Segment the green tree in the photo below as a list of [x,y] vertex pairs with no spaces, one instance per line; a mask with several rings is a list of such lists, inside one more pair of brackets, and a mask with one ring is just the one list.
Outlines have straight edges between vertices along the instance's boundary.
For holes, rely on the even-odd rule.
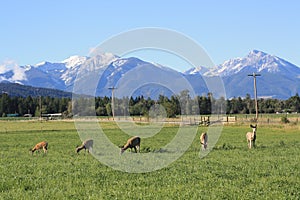
[[106,106],[106,112],[108,116],[112,116],[112,110],[111,103],[107,103]]
[[290,110],[292,112],[300,112],[300,98],[297,92],[296,95],[289,98],[286,102],[286,108]]

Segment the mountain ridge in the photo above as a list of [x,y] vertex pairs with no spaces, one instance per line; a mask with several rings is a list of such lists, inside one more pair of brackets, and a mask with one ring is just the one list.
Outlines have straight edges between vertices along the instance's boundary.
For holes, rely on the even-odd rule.
[[31,96],[32,97],[37,97],[42,96],[46,97],[47,96],[55,98],[72,98],[72,94],[71,92],[67,92],[55,89],[44,88],[28,86],[27,85],[23,85],[16,83],[5,82],[1,82],[0,85],[0,90],[2,91],[2,95],[4,93],[10,95],[10,96],[25,97]]
[[[150,68],[151,74],[144,75],[143,79],[152,77],[153,79],[163,73],[166,79],[176,85],[176,80],[178,81],[177,73],[186,79],[190,84],[195,92],[199,95],[207,94],[208,90],[204,79],[216,77],[218,76],[222,78],[226,91],[226,97],[229,98],[238,96],[242,97],[253,92],[253,80],[247,77],[248,74],[259,73],[263,76],[257,77],[258,92],[258,96],[286,99],[300,92],[300,68],[293,64],[283,59],[258,50],[252,50],[249,54],[244,57],[230,59],[212,68],[208,68],[201,66],[197,66],[184,72],[179,72],[159,64],[146,62],[138,58],[133,57],[129,58],[121,58],[110,53],[104,53],[94,57],[78,56],[72,56],[60,62],[53,63],[45,61],[34,65],[28,65],[16,67],[12,69],[4,71],[0,76],[0,82],[6,81],[26,85],[37,87],[49,88],[72,92],[75,83],[78,79],[78,73],[83,77],[89,74],[95,75],[95,81],[99,81],[95,95],[106,96],[111,96],[111,91],[107,88],[114,87],[125,77],[127,73],[134,71],[142,75],[141,64]],[[149,85],[139,92],[134,93],[138,95],[149,90],[164,93],[161,89],[154,89],[155,85]],[[82,83],[85,87],[89,87],[89,79]],[[86,91],[84,87],[81,87],[82,92]],[[170,91],[165,90],[166,94],[170,94]],[[135,75],[130,78],[136,79]],[[94,92],[90,90],[89,95]],[[179,84],[177,87],[182,88]]]

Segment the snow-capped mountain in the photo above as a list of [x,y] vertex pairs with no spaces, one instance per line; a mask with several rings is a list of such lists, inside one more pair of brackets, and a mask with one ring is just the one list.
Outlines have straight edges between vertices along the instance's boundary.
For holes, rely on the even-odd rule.
[[237,58],[226,61],[222,64],[203,74],[206,76],[220,76],[224,77],[233,75],[242,72],[251,73],[255,72],[260,73],[280,73],[285,75],[292,76],[299,73],[300,68],[276,56],[273,56],[258,50],[252,50],[246,57],[242,58]]
[[[119,58],[113,59],[108,65],[95,69],[91,75],[86,72],[77,74],[77,78],[73,88],[77,94],[85,92],[85,94],[100,96],[111,96],[112,92],[110,88],[118,88],[115,92],[115,97],[121,97],[140,96],[142,95],[146,98],[158,98],[160,94],[168,96],[179,94],[179,92],[186,89],[185,85],[189,85],[188,81],[184,77],[181,73],[170,68],[144,61],[134,57],[128,58]],[[95,63],[87,61],[84,65],[90,66],[94,66]],[[187,88],[192,90],[192,87]],[[85,69],[86,67],[80,66]],[[88,77],[84,75],[88,74]]]
[[285,99],[300,92],[300,68],[289,62],[276,56],[273,56],[261,51],[253,50],[246,56],[242,58],[236,58],[226,61],[222,64],[210,69],[205,72],[200,68],[202,70],[191,69],[191,71],[185,72],[185,75],[190,77],[189,79],[193,78],[193,82],[199,80],[203,77],[210,77],[221,76],[224,83],[227,98],[238,97],[238,96],[243,97],[247,94],[253,94],[253,78],[247,75],[255,73],[262,75],[257,77],[258,97],[264,97]]
[[[258,96],[262,97],[281,98],[285,99],[296,94],[300,92],[300,68],[276,56],[272,56],[263,52],[255,50],[249,53],[245,58],[241,60],[240,64],[226,66],[230,75],[223,78],[224,83],[227,89],[227,96],[242,96],[245,90],[249,90],[248,94],[254,94],[251,92],[253,89],[252,85],[253,81],[249,83],[249,78],[254,79],[251,77],[246,78],[248,74],[257,73],[262,75],[257,78]],[[235,70],[239,69],[238,73],[230,73],[231,69]]]
[[[300,68],[276,56],[273,56],[258,50],[253,50],[245,57],[231,59],[213,68],[196,67],[181,73],[172,69],[159,64],[146,62],[134,57],[130,58],[121,58],[110,53],[105,53],[92,57],[76,56],[72,56],[60,62],[43,62],[35,65],[17,66],[12,64],[6,68],[0,67],[0,82],[11,82],[38,87],[42,87],[62,90],[72,92],[75,86],[79,93],[92,94],[99,96],[110,96],[112,91],[107,88],[116,87],[121,88],[117,91],[126,91],[130,93],[126,95],[142,95],[151,97],[158,94],[170,95],[183,90],[185,85],[190,85],[192,90],[198,95],[202,95],[210,92],[206,84],[210,81],[210,83],[214,83],[214,77],[221,77],[223,81],[226,92],[226,98],[241,96],[242,97],[248,94],[253,95],[253,77],[249,77],[248,74],[257,73],[262,75],[257,77],[258,97],[268,97],[285,99],[300,92]],[[95,88],[86,89],[95,84]],[[133,91],[128,91],[129,87]]]
[[110,53],[104,53],[91,58],[87,57],[85,57],[73,56],[61,62],[65,64],[67,70],[63,71],[65,72],[61,75],[61,79],[65,82],[65,90],[71,91],[72,90],[72,86],[78,74],[88,74],[97,70],[101,68],[105,67],[113,61],[119,58],[119,57]]
[[[119,58],[112,54],[108,53],[104,53],[95,57],[90,60],[90,62],[94,62],[95,65],[93,67],[86,65],[82,69],[81,65],[91,58],[83,56],[72,56],[60,62],[54,62],[56,63],[48,62],[42,62],[35,65],[30,65],[14,67],[15,68],[10,67],[1,74],[0,75],[0,82],[6,81],[15,83],[19,83],[24,85],[28,85],[36,87],[42,87],[70,91],[72,90],[72,86],[75,79],[80,70],[82,71],[91,72],[96,70],[96,68],[100,68],[109,64],[113,60]],[[15,76],[18,75],[18,78]]]

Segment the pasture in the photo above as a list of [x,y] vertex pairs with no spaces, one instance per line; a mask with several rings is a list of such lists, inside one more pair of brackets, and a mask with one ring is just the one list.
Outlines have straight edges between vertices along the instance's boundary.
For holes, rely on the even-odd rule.
[[[203,159],[198,158],[201,147],[199,140],[201,132],[206,131],[207,127],[199,127],[197,134],[192,144],[182,157],[163,169],[148,173],[128,173],[115,170],[101,163],[91,155],[82,151],[78,156],[75,152],[75,147],[81,143],[73,122],[57,121],[40,122],[36,121],[0,121],[0,199],[298,199],[300,195],[300,124],[258,124],[256,148],[248,150],[245,134],[251,130],[248,123],[244,123],[225,125],[221,136],[213,150]],[[156,150],[169,141],[176,133],[178,128],[175,124],[165,126],[158,135],[150,138],[142,139],[141,146],[141,154]],[[128,138],[113,122],[99,122],[110,140],[117,145],[123,145]],[[31,156],[28,150],[43,139],[49,142],[48,154],[44,155],[42,151]]]

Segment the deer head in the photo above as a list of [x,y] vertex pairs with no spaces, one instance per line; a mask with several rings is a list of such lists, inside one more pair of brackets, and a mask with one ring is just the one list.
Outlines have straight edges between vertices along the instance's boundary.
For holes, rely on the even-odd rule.
[[250,125],[251,129],[252,127],[253,133],[254,135],[256,133],[257,125],[257,123],[255,126],[251,124]]

